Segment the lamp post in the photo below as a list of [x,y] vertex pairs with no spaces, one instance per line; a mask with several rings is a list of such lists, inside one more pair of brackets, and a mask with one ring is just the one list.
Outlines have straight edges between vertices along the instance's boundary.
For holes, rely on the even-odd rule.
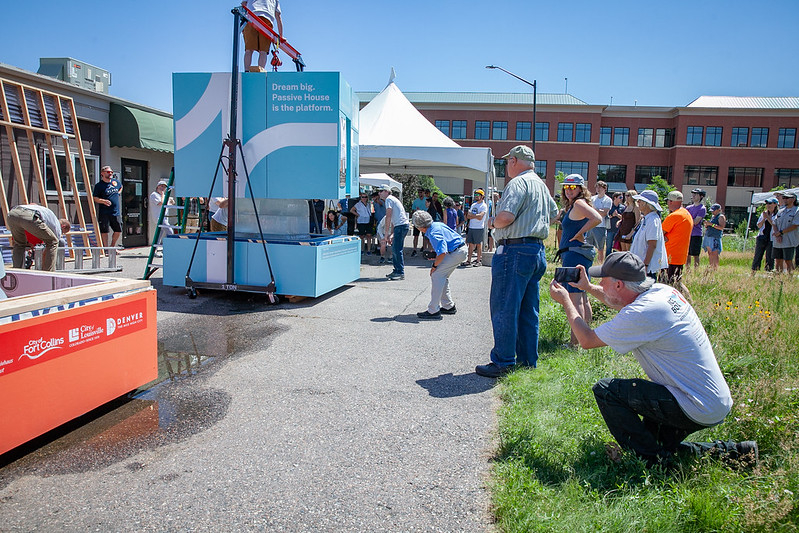
[[484,68],[491,69],[498,69],[528,85],[532,86],[533,90],[533,122],[531,130],[531,142],[533,151],[535,151],[536,141],[535,137],[536,135],[536,101],[537,97],[536,80],[531,82],[499,66],[493,65],[489,65]]

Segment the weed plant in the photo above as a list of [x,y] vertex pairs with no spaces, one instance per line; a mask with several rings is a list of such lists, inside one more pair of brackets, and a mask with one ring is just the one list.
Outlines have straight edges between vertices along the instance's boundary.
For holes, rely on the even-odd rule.
[[[749,268],[751,253],[722,252],[719,271],[706,273],[706,255],[700,271],[687,273],[684,280],[690,291],[693,304],[708,333],[736,404],[723,424],[691,435],[690,440],[757,440],[760,450],[760,463],[752,469],[736,469],[707,457],[682,462],[675,470],[649,469],[631,453],[624,452],[620,464],[609,461],[604,444],[613,441],[597,408],[590,387],[602,377],[646,377],[632,355],[619,355],[607,347],[590,351],[568,347],[569,327],[559,305],[550,300],[547,288],[554,264],[541,284],[541,358],[537,369],[517,371],[500,380],[501,405],[497,449],[492,478],[493,505],[498,527],[505,532],[549,531],[554,532],[610,531],[615,532],[720,532],[797,531],[799,527],[799,367],[797,315],[799,311],[799,279],[760,273],[752,278]],[[616,313],[593,299],[594,326],[611,318]]]

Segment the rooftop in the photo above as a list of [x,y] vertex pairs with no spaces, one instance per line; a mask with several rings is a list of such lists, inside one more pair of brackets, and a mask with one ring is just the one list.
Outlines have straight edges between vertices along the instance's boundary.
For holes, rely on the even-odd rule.
[[[410,102],[417,104],[495,104],[528,105],[532,106],[533,100],[533,92],[519,93],[473,92],[402,92]],[[590,105],[569,94],[557,93],[538,93],[536,105]],[[357,95],[361,102],[369,102],[379,93],[375,91],[357,91]]]
[[728,96],[701,96],[687,105],[687,107],[700,108],[722,108],[745,109],[799,109],[799,97],[750,97]]

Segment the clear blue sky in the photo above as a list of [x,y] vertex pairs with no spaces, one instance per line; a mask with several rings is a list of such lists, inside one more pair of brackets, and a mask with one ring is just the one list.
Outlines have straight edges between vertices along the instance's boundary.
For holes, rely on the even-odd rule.
[[[625,105],[668,106],[685,105],[700,95],[799,96],[799,63],[796,50],[796,29],[799,25],[799,1],[775,0],[759,4],[734,0],[650,2],[575,0],[569,2],[522,0],[472,1],[422,0],[282,0],[285,37],[303,54],[308,70],[339,71],[356,91],[379,91],[386,85],[392,65],[397,71],[397,86],[404,91],[526,92],[529,87],[499,71],[486,70],[484,65],[497,64],[529,80],[537,79],[539,92],[564,92],[567,77],[569,93],[589,103]],[[171,112],[171,72],[230,71],[234,20],[229,10],[237,3],[203,0],[169,2],[149,0],[130,1],[46,0],[33,3],[5,1],[0,9],[5,23],[0,36],[0,62],[36,72],[39,57],[74,57],[112,72],[110,94]],[[293,65],[284,54],[282,70],[293,70]]]

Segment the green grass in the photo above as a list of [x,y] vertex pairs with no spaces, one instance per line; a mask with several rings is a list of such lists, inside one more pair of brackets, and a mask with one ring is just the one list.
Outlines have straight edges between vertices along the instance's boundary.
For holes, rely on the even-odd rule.
[[[692,435],[691,440],[758,440],[762,462],[751,470],[736,470],[708,458],[685,462],[674,471],[649,470],[633,455],[625,452],[619,465],[607,459],[604,444],[613,440],[598,411],[590,388],[602,377],[645,377],[632,355],[620,355],[607,348],[586,351],[563,348],[570,332],[559,306],[553,303],[542,285],[541,320],[541,358],[537,369],[512,373],[500,382],[501,405],[497,447],[491,484],[494,512],[500,532],[524,531],[569,532],[596,531],[628,532],[795,531],[799,530],[799,354],[799,279],[749,276],[750,253],[723,253],[721,268],[714,274],[692,272],[685,278],[696,309],[711,338],[718,360],[731,388],[735,405],[727,420],[719,426]],[[597,325],[616,314],[593,300]]]

